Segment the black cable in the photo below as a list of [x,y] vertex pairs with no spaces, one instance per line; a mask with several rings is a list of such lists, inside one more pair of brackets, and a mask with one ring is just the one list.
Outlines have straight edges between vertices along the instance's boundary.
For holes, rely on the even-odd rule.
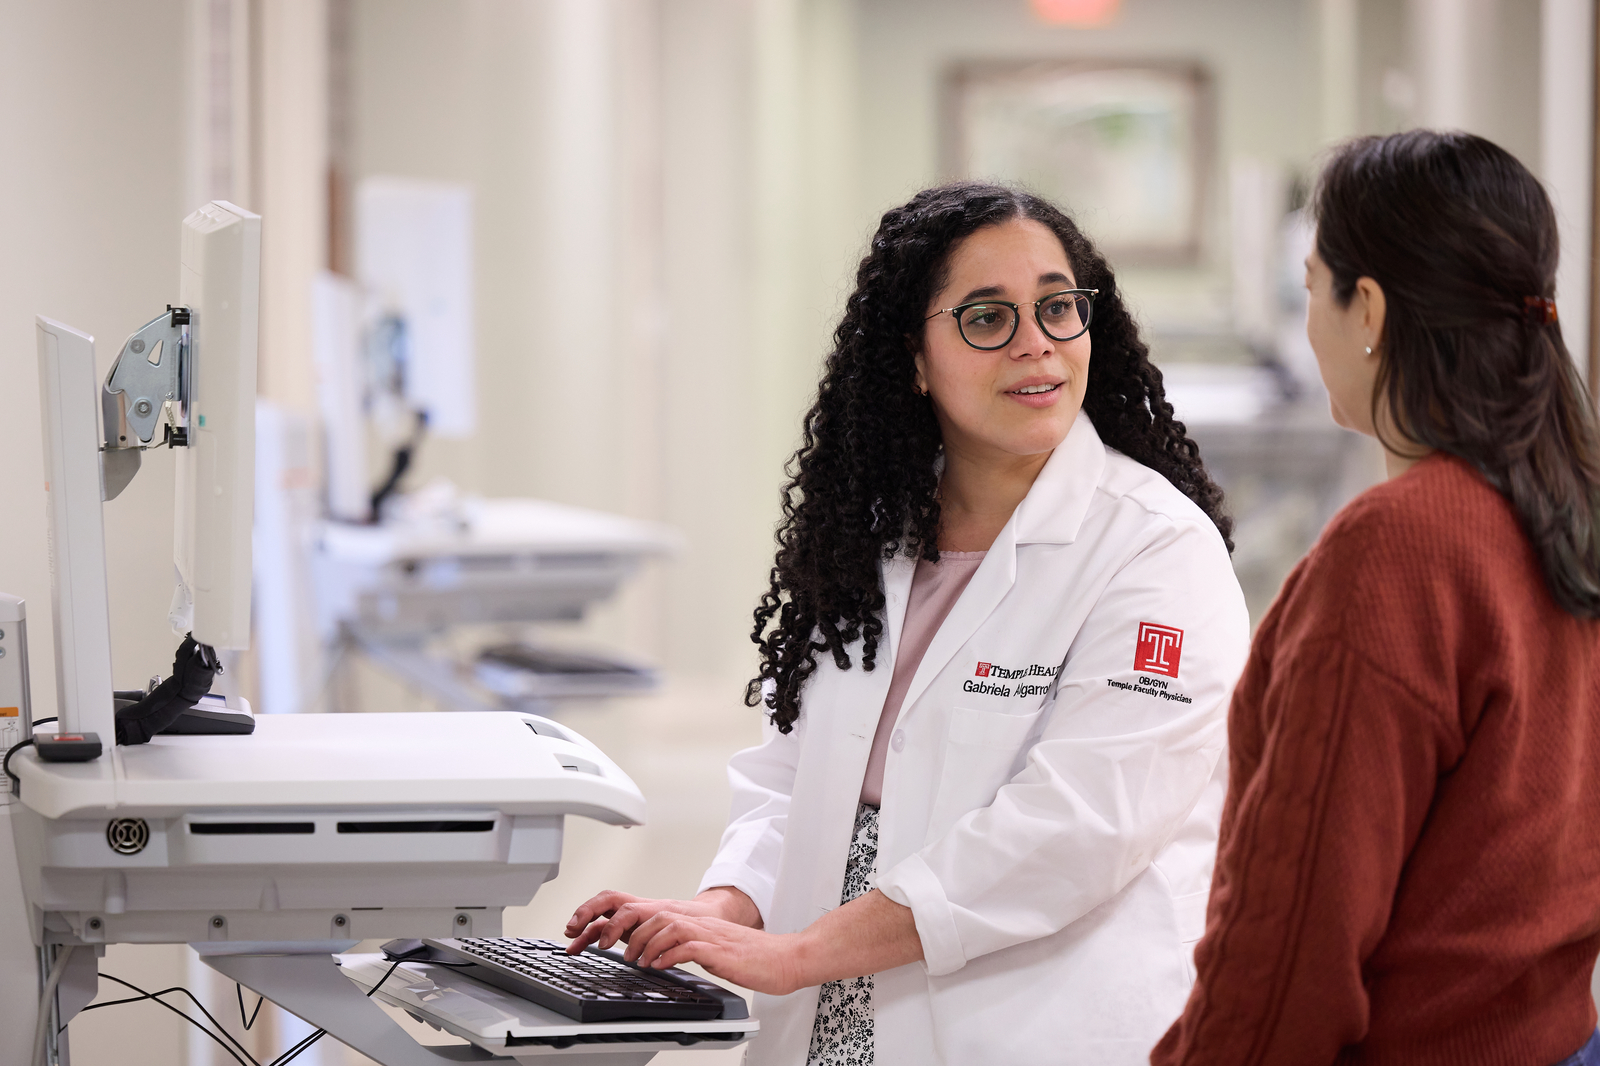
[[[326,1034],[326,1030],[320,1028],[293,1047],[287,1050],[278,1058],[271,1061],[267,1066],[284,1066],[316,1042]],[[402,963],[408,960],[401,959],[395,961],[384,975],[366,994],[366,998],[371,998],[382,986]]]
[[[180,993],[188,998],[194,1005],[219,1032],[247,1059],[252,1063],[257,1062],[248,1049],[228,1032],[222,1024],[188,988],[179,986],[157,993],[151,997],[172,993]],[[106,974],[100,976],[134,990],[142,992],[143,990],[119,978]]]
[[265,997],[258,995],[258,1002],[254,1010],[246,1021],[244,1003],[242,995],[242,986],[236,981],[236,993],[242,1026],[245,1032],[250,1030],[259,1014]]
[[369,522],[375,524],[381,520],[383,503],[397,491],[401,480],[410,468],[415,453],[421,446],[428,424],[428,415],[426,411],[417,411],[411,436],[395,451],[391,470],[387,478],[370,496]]
[[271,1061],[267,1066],[285,1066],[314,1044],[327,1032],[323,1029],[319,1028],[287,1050],[279,1057]]
[[[241,1066],[262,1066],[258,1061],[223,1029],[188,989],[180,987],[169,988],[156,992],[148,992],[131,983],[103,972],[100,977],[115,982],[141,994],[127,999],[92,1005],[83,1009],[88,1010],[111,1005],[149,1000],[173,1012],[213,1039]],[[156,997],[173,993],[181,993],[187,996],[239,1050],[235,1051],[223,1038],[182,1010]]]
[[401,964],[404,960],[396,960],[390,968],[380,980],[366,994],[366,998],[371,998],[382,986]]
[[[0,766],[11,781],[13,794],[20,794],[20,778],[9,770],[9,764],[13,755],[23,748],[34,744],[34,740],[31,734],[28,738],[11,747],[6,753]],[[57,717],[52,716],[32,722],[30,728],[40,725],[58,721]]]
[[[174,1012],[217,1042],[241,1066],[263,1066],[221,1024],[188,989],[180,986],[164,989],[158,992],[149,992],[129,982],[111,975],[102,973],[98,975],[141,994],[134,997],[94,1004],[86,1007],[82,1011],[148,1000]],[[214,1032],[182,1010],[157,998],[172,993],[181,993],[187,997],[223,1035]],[[285,1066],[325,1035],[327,1030],[318,1028],[265,1066]],[[365,995],[370,999],[405,960],[396,960],[384,975]],[[264,996],[258,999],[258,1003],[245,1026],[247,1031],[254,1022],[264,1001]],[[244,1018],[242,988],[236,981],[236,987],[242,1022]],[[58,1032],[67,1028],[64,1024]]]

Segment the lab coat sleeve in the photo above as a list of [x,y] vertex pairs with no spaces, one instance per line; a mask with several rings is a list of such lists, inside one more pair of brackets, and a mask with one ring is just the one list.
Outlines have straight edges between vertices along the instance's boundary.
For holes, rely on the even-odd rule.
[[716,855],[701,882],[699,891],[727,885],[746,893],[756,905],[765,922],[770,916],[798,759],[803,722],[787,735],[781,733],[769,722],[765,724],[763,744],[734,754],[727,769],[732,793],[732,811]]
[[[1224,546],[1212,528],[1168,520],[1132,549],[1109,542],[1093,550],[1121,551],[1125,559],[1095,603],[1064,659],[1055,697],[1042,711],[1042,729],[1015,776],[1001,786],[990,805],[965,812],[947,831],[881,875],[877,885],[889,898],[912,909],[930,975],[946,975],[984,954],[1055,933],[1115,895],[1146,868],[1192,812],[1225,750],[1225,704],[1248,651],[1248,616]],[[1177,678],[1135,670],[1140,623],[1154,623],[1184,632]],[[945,773],[959,772],[960,745],[947,744]]]

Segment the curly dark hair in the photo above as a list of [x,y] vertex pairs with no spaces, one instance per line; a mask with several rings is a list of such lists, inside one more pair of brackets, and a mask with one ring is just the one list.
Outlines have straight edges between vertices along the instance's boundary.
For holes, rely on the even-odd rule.
[[1092,354],[1083,407],[1105,444],[1162,474],[1211,518],[1231,551],[1232,520],[1223,512],[1222,492],[1208,476],[1193,442],[1165,399],[1162,379],[1122,299],[1111,268],[1075,223],[1053,204],[1017,188],[959,181],[929,189],[882,216],[837,329],[815,401],[803,420],[803,442],[788,464],[771,582],[754,612],[753,641],[760,647],[761,669],[745,690],[749,707],[764,703],[779,732],[789,733],[798,717],[801,691],[823,652],[841,669],[851,668],[847,646],[860,639],[862,668],[872,671],[883,630],[884,595],[879,564],[903,551],[936,562],[940,509],[936,463],[943,444],[931,403],[915,389],[914,354],[907,338],[921,338],[928,301],[945,284],[950,256],[959,242],[981,228],[1020,218],[1040,222],[1058,237],[1081,287],[1099,289],[1091,325]]

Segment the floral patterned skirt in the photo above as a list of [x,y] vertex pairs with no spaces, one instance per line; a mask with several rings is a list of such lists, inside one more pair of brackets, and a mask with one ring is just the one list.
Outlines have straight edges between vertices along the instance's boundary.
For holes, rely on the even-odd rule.
[[[872,1066],[874,1059],[874,1014],[872,1000],[873,976],[865,976],[822,984],[806,1066]],[[860,803],[857,812],[853,837],[847,861],[841,905],[872,889],[878,843],[878,808]]]

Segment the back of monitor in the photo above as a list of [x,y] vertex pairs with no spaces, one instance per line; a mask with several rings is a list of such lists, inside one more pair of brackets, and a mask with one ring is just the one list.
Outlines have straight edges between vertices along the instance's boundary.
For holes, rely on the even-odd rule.
[[95,405],[97,388],[93,337],[42,316],[36,322],[47,499],[48,556],[51,579],[59,728],[64,732],[96,732],[109,737],[112,720],[112,686],[109,617],[102,508],[102,479]]
[[192,631],[196,640],[219,649],[245,650],[249,646],[255,442],[255,405],[260,263],[260,217],[228,203],[216,200],[193,212],[183,223],[180,301],[191,309],[192,383],[188,396],[188,447],[177,449],[174,558],[178,582],[172,613],[173,628]]

